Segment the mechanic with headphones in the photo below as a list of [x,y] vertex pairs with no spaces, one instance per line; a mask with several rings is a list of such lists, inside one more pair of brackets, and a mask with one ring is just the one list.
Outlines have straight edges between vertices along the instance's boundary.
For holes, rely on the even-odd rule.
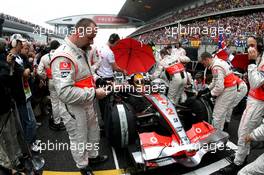
[[173,54],[169,55],[165,55],[162,60],[158,63],[154,73],[152,74],[151,79],[154,79],[160,77],[164,69],[169,78],[169,84],[168,97],[172,102],[175,106],[176,105],[180,102],[180,98],[181,98],[184,91],[184,87],[186,86],[187,82],[187,73],[184,66],[184,63],[188,63],[190,60],[190,58],[184,55],[179,55],[171,53]]
[[27,60],[23,60],[19,55],[21,51],[22,47],[22,42],[23,42],[27,41],[19,34],[13,34],[10,39],[10,47],[11,49],[9,54],[13,59],[13,60],[12,64],[13,72],[11,72],[12,76],[12,94],[16,102],[19,114],[24,132],[26,141],[31,147],[32,151],[38,151],[37,148],[37,144],[33,143],[36,141],[36,120],[32,109],[31,102],[31,96],[32,96],[28,81],[29,76],[30,78],[31,72]]
[[[252,36],[247,39],[249,64],[248,69],[248,76],[250,87],[247,104],[241,119],[238,131],[238,149],[235,155],[234,162],[228,166],[220,170],[220,174],[227,174],[236,173],[242,168],[246,161],[245,161],[250,151],[250,143],[246,141],[245,137],[252,133],[252,131],[260,125],[263,119],[264,113],[264,67],[263,44],[263,38],[257,38]],[[261,172],[261,168],[257,169],[257,166],[254,171]]]

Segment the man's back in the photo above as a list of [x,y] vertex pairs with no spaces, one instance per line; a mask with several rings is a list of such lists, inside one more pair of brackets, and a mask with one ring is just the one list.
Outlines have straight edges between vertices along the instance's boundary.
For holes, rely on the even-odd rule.
[[108,45],[106,45],[99,48],[98,49],[98,54],[100,58],[101,62],[99,68],[97,72],[97,74],[103,78],[109,78],[113,77],[113,72],[112,63],[114,63],[115,62],[114,55],[112,51]]

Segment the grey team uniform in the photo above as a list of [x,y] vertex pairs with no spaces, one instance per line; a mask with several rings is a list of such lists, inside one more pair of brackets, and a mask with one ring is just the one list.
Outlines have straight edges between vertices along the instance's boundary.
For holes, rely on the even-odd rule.
[[58,96],[55,90],[54,84],[54,80],[52,78],[50,66],[50,62],[52,57],[53,57],[54,50],[51,51],[51,52],[47,54],[42,57],[38,66],[37,72],[40,77],[45,78],[45,76],[49,79],[48,84],[50,95],[51,102],[52,108],[52,116],[55,124],[60,124],[61,120],[61,116],[63,112],[65,109],[65,105],[60,101]]
[[152,74],[152,79],[156,78],[161,76],[163,70],[167,70],[165,71],[170,75],[171,79],[169,82],[169,86],[168,97],[174,104],[178,104],[180,99],[181,98],[184,91],[184,87],[186,86],[187,82],[187,73],[186,73],[184,65],[181,63],[186,63],[190,61],[190,60],[187,56],[183,55],[177,55],[173,54],[170,56],[166,56],[159,62],[157,67],[153,75]]
[[232,71],[230,66],[226,62],[222,60],[217,58],[213,58],[213,62],[211,63],[213,64],[208,67],[212,70],[213,79],[209,87],[211,95],[216,97],[215,105],[213,111],[213,123],[212,123],[214,127],[220,130],[223,130],[225,121],[227,116],[227,113],[229,108],[233,108],[232,104],[237,95],[237,85],[236,81],[235,76]]
[[[55,51],[54,56],[52,60],[51,66],[52,70],[52,74],[54,81],[54,85],[60,99],[66,106],[69,115],[64,119],[67,132],[68,132],[70,141],[72,146],[80,146],[84,144],[84,149],[78,149],[80,150],[73,149],[71,150],[73,158],[78,168],[85,168],[88,164],[88,158],[95,158],[98,154],[98,145],[100,137],[98,122],[94,107],[95,91],[94,85],[90,85],[92,80],[90,67],[84,51],[80,49],[75,45],[67,38],[65,40],[66,44],[62,45]],[[92,149],[86,149],[85,146],[89,145],[91,144],[93,145]]]
[[261,124],[264,114],[264,57],[263,55],[262,60],[259,56],[257,60],[257,65],[255,64],[250,64],[248,67],[248,76],[250,87],[246,109],[244,110],[240,123],[238,131],[238,149],[235,156],[234,163],[237,165],[241,165],[244,161],[250,150],[250,144],[246,144],[244,138],[245,136],[249,134],[256,128]]
[[[264,153],[262,153],[255,161],[249,164],[242,169],[238,172],[238,175],[260,175],[264,174]],[[254,141],[264,141],[264,124],[263,124],[257,128],[250,134]]]

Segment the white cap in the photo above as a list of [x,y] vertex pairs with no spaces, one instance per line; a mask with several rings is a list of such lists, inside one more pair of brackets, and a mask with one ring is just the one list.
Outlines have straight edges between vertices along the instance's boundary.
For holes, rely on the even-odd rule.
[[13,40],[18,40],[22,42],[28,41],[24,38],[23,38],[21,34],[13,34],[10,38],[11,43]]

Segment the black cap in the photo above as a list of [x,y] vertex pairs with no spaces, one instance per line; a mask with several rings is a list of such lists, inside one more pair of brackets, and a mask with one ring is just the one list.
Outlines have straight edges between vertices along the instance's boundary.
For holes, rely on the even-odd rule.
[[60,45],[60,43],[56,40],[52,40],[54,41],[51,41],[50,45],[50,49],[53,50],[57,49]]
[[120,40],[120,38],[118,34],[114,33],[112,34],[111,34],[108,41],[110,44],[114,44],[116,41]]

